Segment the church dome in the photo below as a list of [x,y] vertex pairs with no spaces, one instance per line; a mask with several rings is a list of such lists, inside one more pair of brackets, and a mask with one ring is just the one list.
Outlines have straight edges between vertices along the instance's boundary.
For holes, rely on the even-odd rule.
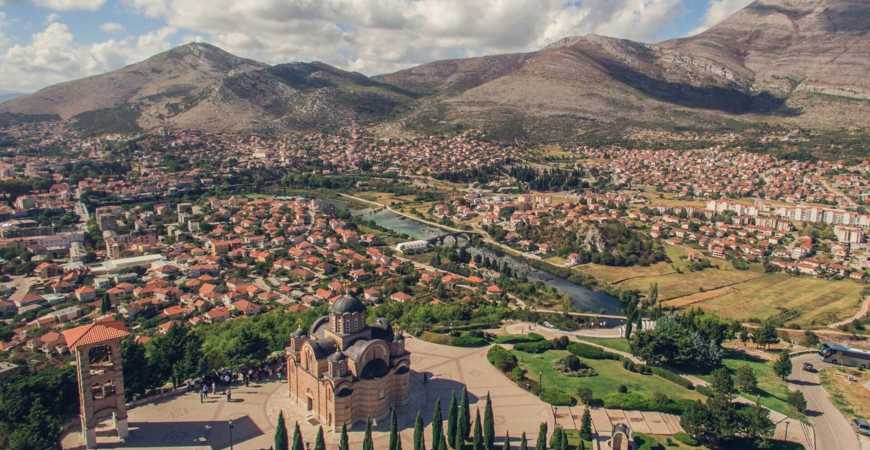
[[347,314],[360,313],[365,311],[365,305],[357,298],[350,296],[343,296],[331,306],[330,311],[335,314]]

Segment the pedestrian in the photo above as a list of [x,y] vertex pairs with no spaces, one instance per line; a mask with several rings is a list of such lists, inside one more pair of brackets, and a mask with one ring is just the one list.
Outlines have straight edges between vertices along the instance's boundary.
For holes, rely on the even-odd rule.
[[202,388],[200,392],[200,398],[202,404],[204,401],[208,396],[208,388],[207,384],[203,383]]
[[231,389],[227,389],[226,392],[226,401],[229,402],[231,401]]
[[216,382],[213,380],[211,384],[211,388],[213,396],[215,393],[216,395]]

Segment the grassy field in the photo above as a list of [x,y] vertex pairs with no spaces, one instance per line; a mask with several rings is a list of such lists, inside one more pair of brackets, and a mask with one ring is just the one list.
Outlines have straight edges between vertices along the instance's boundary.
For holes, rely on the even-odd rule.
[[[841,367],[825,368],[821,373],[821,382],[825,389],[831,396],[833,401],[839,410],[848,416],[855,416],[870,420],[870,392],[863,384],[870,382],[870,373],[849,368]],[[847,379],[850,374],[855,377],[856,382],[851,382]]]
[[763,277],[733,286],[720,296],[694,304],[707,311],[735,320],[762,319],[793,311],[794,318],[790,319],[786,325],[801,326],[820,326],[850,317],[858,310],[860,303],[861,284],[847,280],[839,281],[831,281],[805,277],[796,277],[779,273],[763,275]]
[[609,394],[617,392],[620,385],[628,386],[629,391],[652,397],[653,393],[659,392],[673,399],[703,399],[702,395],[659,377],[652,375],[642,375],[625,370],[622,365],[621,361],[583,359],[584,363],[596,370],[597,375],[590,377],[569,377],[558,371],[554,366],[557,361],[570,353],[566,351],[551,350],[541,354],[531,354],[518,351],[513,352],[517,357],[521,366],[527,370],[527,376],[538,383],[543,373],[543,390],[556,389],[574,397],[579,387],[590,388],[595,398],[603,398]]
[[[747,398],[754,401],[757,395],[761,405],[795,418],[803,418],[804,415],[786,402],[788,391],[787,384],[775,375],[772,368],[773,362],[760,360],[739,352],[732,352],[723,360],[723,364],[733,375],[736,369],[744,365],[749,365],[753,370],[758,381],[759,393],[755,394],[742,394]],[[700,378],[710,381],[711,375],[705,375]]]
[[623,338],[610,338],[588,337],[583,336],[580,340],[596,344],[619,351],[627,353],[630,353],[630,345],[628,340]]
[[657,283],[659,290],[659,300],[664,301],[740,283],[763,276],[753,271],[741,271],[733,270],[728,262],[718,261],[723,266],[728,266],[721,269],[708,269],[698,272],[673,273],[666,275],[635,278],[619,283],[620,287],[627,289],[635,289],[645,293],[651,284]]
[[602,281],[613,284],[640,277],[655,277],[675,272],[669,263],[664,262],[660,262],[649,266],[638,266],[620,267],[608,266],[590,263],[577,266],[574,269],[582,272]]

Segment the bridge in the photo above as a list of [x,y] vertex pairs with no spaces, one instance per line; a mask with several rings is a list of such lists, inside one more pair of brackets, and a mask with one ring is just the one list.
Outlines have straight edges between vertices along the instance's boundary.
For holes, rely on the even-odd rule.
[[474,238],[480,238],[480,236],[473,232],[453,232],[445,234],[427,240],[428,246],[439,247],[443,246],[452,247],[458,247],[460,246],[465,247],[471,244]]

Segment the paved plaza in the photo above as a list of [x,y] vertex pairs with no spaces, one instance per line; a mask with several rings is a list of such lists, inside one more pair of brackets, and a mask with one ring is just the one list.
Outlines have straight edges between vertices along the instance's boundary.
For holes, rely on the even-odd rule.
[[[272,444],[278,413],[283,410],[291,433],[294,422],[299,423],[306,441],[313,443],[318,425],[298,407],[291,405],[285,382],[272,382],[248,387],[240,386],[233,388],[231,403],[221,395],[213,396],[202,405],[196,392],[133,408],[129,412],[130,436],[124,444],[118,442],[107,421],[98,431],[99,448],[154,449],[158,448],[213,449],[230,448],[229,420],[233,421],[232,440],[234,449],[254,449],[269,448]],[[551,431],[554,425],[554,410],[535,396],[523,390],[490,365],[486,359],[487,348],[468,349],[437,345],[409,337],[406,345],[412,356],[412,391],[410,403],[399,410],[401,434],[404,448],[413,448],[413,423],[418,409],[422,411],[427,424],[427,448],[431,448],[429,426],[436,399],[441,398],[444,419],[452,391],[459,392],[464,384],[468,387],[472,408],[483,407],[486,392],[492,392],[496,431],[500,436],[509,431],[514,445],[518,445],[521,432],[526,431],[531,442],[535,439],[539,423],[546,420]],[[388,420],[379,420],[374,438],[376,448],[385,448],[388,440]],[[69,449],[84,448],[79,430],[71,430],[63,439],[63,447]],[[357,424],[350,435],[351,446],[358,447],[363,437],[363,426]],[[325,433],[329,446],[337,445],[338,433]],[[424,372],[429,382],[423,384]]]

